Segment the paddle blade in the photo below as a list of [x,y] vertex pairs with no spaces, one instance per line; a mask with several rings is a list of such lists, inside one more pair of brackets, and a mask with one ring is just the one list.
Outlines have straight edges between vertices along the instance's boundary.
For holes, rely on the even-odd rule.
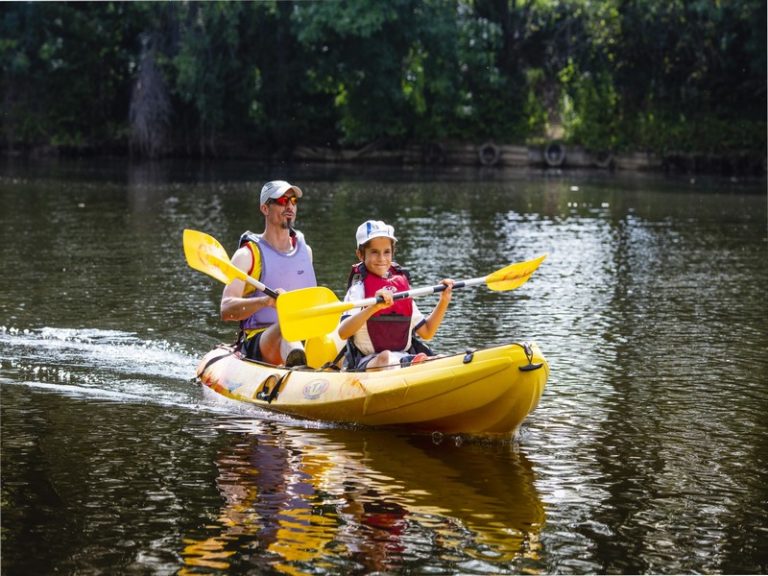
[[303,340],[329,334],[337,327],[341,312],[354,307],[354,305],[340,302],[334,293],[326,287],[319,286],[295,290],[281,294],[277,299],[276,306],[281,332],[284,338],[290,341]]
[[185,229],[183,233],[183,243],[185,256],[189,266],[214,278],[225,284],[229,284],[236,277],[230,269],[220,263],[224,262],[229,263],[229,258],[226,251],[216,239],[209,235],[195,230]]
[[305,350],[307,358],[307,365],[313,368],[321,368],[325,363],[333,361],[344,346],[346,341],[339,338],[336,329],[329,334],[307,340],[305,346]]
[[531,260],[512,264],[491,274],[486,277],[486,283],[489,289],[496,291],[502,291],[511,290],[517,288],[526,282],[547,256],[547,254],[543,254]]

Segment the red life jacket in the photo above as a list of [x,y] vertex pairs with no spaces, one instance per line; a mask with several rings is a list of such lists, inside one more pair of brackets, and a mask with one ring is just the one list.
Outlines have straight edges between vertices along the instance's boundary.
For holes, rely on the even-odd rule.
[[[413,302],[411,298],[394,301],[393,306],[375,313],[367,322],[367,327],[370,338],[376,352],[380,352],[384,350],[405,351],[408,346],[413,308]],[[365,298],[375,297],[377,291],[384,287],[394,292],[402,292],[410,289],[408,272],[393,262],[385,279],[374,274],[369,274],[363,262],[354,265],[348,280],[348,286],[355,281],[363,281]]]

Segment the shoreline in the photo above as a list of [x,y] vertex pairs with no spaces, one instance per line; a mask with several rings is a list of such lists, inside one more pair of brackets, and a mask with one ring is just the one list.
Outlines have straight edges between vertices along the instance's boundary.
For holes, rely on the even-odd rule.
[[23,181],[31,177],[77,179],[85,173],[99,181],[125,180],[139,186],[152,183],[171,182],[182,184],[203,181],[223,180],[248,184],[259,174],[275,176],[289,180],[300,179],[330,182],[341,181],[372,181],[409,183],[430,182],[469,182],[488,184],[511,183],[540,179],[577,189],[589,183],[629,182],[633,186],[646,186],[652,183],[679,184],[699,190],[721,191],[726,190],[765,194],[766,175],[743,174],[691,173],[680,171],[585,168],[552,168],[544,166],[493,166],[446,164],[432,165],[337,161],[324,162],[289,159],[272,160],[253,157],[162,158],[153,160],[119,155],[83,156],[52,156],[34,159],[0,156],[0,177],[4,182]]
[[42,146],[11,150],[7,148],[0,150],[0,157],[5,161],[41,161],[57,159],[120,158],[131,161],[240,160],[271,164],[282,163],[299,163],[414,168],[467,167],[493,170],[502,169],[532,169],[576,171],[584,170],[714,175],[742,177],[764,177],[768,171],[768,158],[754,151],[729,152],[720,154],[701,152],[669,152],[662,155],[643,151],[626,152],[594,151],[555,140],[540,145],[521,145],[499,144],[490,141],[479,144],[448,142],[413,145],[398,149],[373,143],[358,149],[341,149],[329,147],[297,146],[287,153],[279,154],[260,153],[241,146],[220,146],[218,155],[200,156],[181,154],[170,154],[154,159],[138,157],[125,150],[107,147],[87,147],[75,149],[64,147]]

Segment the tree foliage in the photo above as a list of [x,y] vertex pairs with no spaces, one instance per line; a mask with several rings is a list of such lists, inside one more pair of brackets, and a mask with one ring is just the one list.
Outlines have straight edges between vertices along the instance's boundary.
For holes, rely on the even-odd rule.
[[595,149],[697,150],[701,151],[766,150],[766,0],[601,0],[392,0],[385,2],[342,0],[335,2],[253,2],[151,3],[147,2],[5,3],[0,12],[0,64],[3,76],[3,136],[6,149],[49,145],[77,150],[128,149],[152,156],[168,153],[219,155],[245,151],[287,156],[297,144],[347,146],[451,140],[522,143],[548,137],[554,127],[561,127],[567,140]]

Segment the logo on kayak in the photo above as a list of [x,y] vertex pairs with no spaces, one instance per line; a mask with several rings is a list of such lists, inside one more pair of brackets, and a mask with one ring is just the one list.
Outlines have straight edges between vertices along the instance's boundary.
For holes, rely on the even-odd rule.
[[314,380],[304,385],[303,390],[303,397],[309,400],[314,400],[320,397],[328,388],[329,384],[327,380]]

